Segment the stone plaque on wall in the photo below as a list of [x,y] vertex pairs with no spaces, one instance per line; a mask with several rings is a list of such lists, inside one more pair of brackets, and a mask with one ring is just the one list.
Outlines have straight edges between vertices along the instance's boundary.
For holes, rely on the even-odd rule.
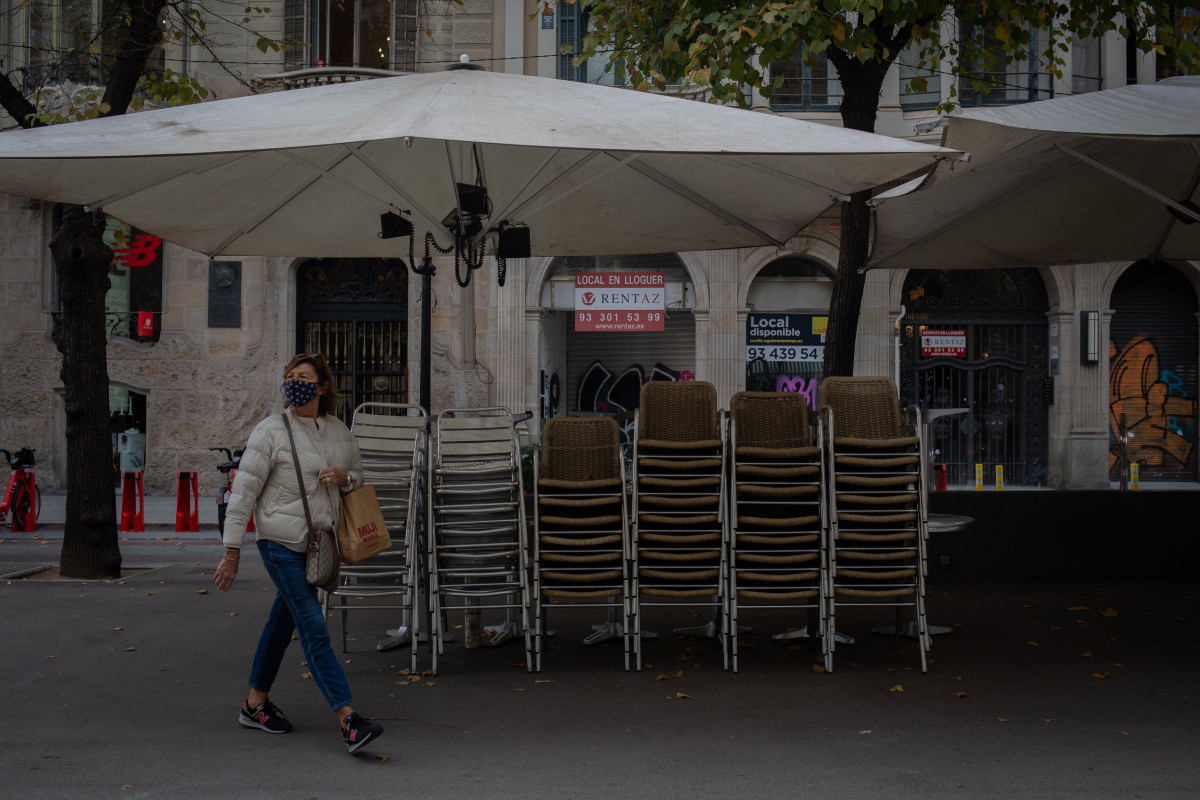
[[210,261],[208,296],[208,326],[212,328],[241,328],[241,261]]

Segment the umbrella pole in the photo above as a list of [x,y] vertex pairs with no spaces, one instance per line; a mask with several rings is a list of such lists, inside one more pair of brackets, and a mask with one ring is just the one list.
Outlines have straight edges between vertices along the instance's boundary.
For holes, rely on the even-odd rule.
[[431,310],[430,306],[431,298],[431,283],[434,270],[431,263],[427,260],[422,269],[421,298],[420,383],[419,403],[427,414],[431,413]]

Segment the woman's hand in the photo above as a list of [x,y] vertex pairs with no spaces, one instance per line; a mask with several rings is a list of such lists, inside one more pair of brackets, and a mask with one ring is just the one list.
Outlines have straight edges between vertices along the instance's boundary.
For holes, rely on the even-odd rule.
[[234,550],[227,550],[214,573],[214,582],[218,589],[223,592],[228,591],[237,575],[240,557],[240,551]]
[[321,470],[319,475],[321,484],[339,487],[349,485],[349,476],[346,471],[333,467],[326,467]]

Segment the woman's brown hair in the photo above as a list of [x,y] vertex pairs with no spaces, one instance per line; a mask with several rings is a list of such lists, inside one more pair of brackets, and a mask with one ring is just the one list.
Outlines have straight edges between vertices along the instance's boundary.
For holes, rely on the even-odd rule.
[[[318,415],[330,415],[335,413],[340,398],[333,374],[324,356],[318,353],[306,353],[293,356],[284,369],[284,377],[300,364],[307,363],[313,368],[317,375],[319,386],[325,387],[325,392],[319,396]],[[291,405],[285,400],[285,408]]]

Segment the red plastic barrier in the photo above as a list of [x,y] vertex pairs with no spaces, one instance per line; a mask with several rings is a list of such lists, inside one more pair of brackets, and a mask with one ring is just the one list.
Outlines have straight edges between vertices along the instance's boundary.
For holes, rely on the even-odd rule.
[[942,463],[936,463],[933,465],[935,478],[935,491],[947,491],[947,471],[946,464]]
[[178,476],[177,507],[176,522],[175,532],[199,532],[199,518],[198,472],[192,471],[179,471]]
[[122,505],[120,531],[125,532],[144,532],[144,488],[142,472],[122,472]]

